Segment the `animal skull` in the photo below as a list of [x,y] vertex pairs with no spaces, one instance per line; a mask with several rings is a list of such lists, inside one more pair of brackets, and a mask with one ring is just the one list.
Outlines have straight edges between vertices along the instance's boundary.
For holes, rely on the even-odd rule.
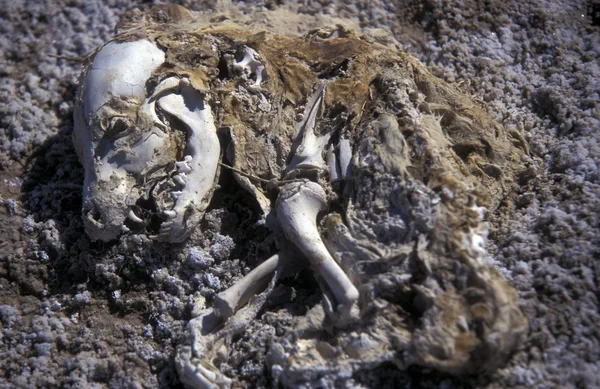
[[145,38],[131,42],[110,42],[98,50],[85,74],[80,90],[75,115],[74,143],[85,168],[83,216],[87,233],[91,239],[108,241],[129,230],[128,223],[143,224],[148,221],[136,214],[138,201],[151,199],[162,221],[158,238],[170,242],[180,242],[186,239],[200,219],[213,190],[218,173],[220,146],[210,105],[206,104],[203,93],[195,89],[187,77],[177,76],[155,80],[159,83],[152,88],[148,85],[153,74],[165,61],[165,53]]
[[[159,6],[121,22],[121,33],[96,51],[83,73],[75,111],[74,143],[85,170],[83,218],[90,239],[108,241],[131,231],[169,242],[183,242],[201,220],[219,177],[220,162],[224,156],[239,185],[254,196],[265,215],[273,213],[283,234],[282,249],[217,298],[188,324],[189,341],[180,346],[176,360],[182,382],[193,388],[226,388],[233,381],[221,373],[213,361],[226,355],[228,340],[253,320],[290,262],[306,259],[322,284],[323,303],[298,319],[294,331],[271,349],[269,363],[276,381],[290,387],[320,385],[327,376],[350,376],[359,369],[392,361],[402,369],[414,363],[452,373],[491,369],[501,364],[522,340],[528,325],[517,305],[515,293],[486,262],[487,225],[483,221],[482,205],[494,210],[509,193],[527,158],[518,138],[511,138],[476,102],[433,76],[415,59],[342,27],[318,29],[296,39],[265,32],[255,33],[230,22],[214,25],[178,6]],[[224,155],[217,132],[228,135],[232,144]],[[333,323],[334,333],[310,326],[327,321]],[[278,188],[276,196],[270,194],[274,183]]]

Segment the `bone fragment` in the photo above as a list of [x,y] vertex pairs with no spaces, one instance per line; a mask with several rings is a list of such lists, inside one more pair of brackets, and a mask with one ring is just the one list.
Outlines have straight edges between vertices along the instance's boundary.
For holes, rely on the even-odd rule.
[[280,254],[275,254],[250,272],[243,278],[228,289],[218,294],[214,300],[216,314],[223,318],[229,317],[242,306],[249,301],[251,297],[263,291],[268,285],[280,262]]
[[347,179],[350,175],[350,170],[351,166],[350,166],[352,155],[352,151],[349,140],[345,138],[341,138],[339,144],[339,152],[340,168],[341,174],[343,179]]
[[212,365],[212,359],[222,344],[222,340],[214,331],[222,322],[220,318],[216,316],[212,310],[207,310],[201,315],[191,320],[186,327],[190,337],[187,341],[192,344],[183,345],[179,347],[175,359],[180,379],[187,387],[195,389],[228,389],[231,385],[231,380]]
[[127,216],[128,216],[129,219],[137,223],[143,223],[144,221],[135,214],[133,210],[130,210]]
[[139,109],[140,115],[144,116],[149,123],[154,127],[158,127],[162,129],[166,128],[165,124],[157,117],[155,105],[158,97],[167,92],[172,91],[178,88],[180,83],[180,79],[176,77],[168,77],[159,83],[150,97],[146,99]]
[[268,273],[270,268],[272,276],[260,294],[251,297],[249,302],[243,307],[235,311],[231,317],[223,317],[216,314],[216,310],[205,310],[203,314],[191,320],[186,329],[188,335],[187,344],[178,347],[175,359],[176,365],[181,381],[187,386],[194,389],[226,389],[230,388],[232,381],[217,369],[213,364],[214,357],[226,355],[227,347],[232,337],[242,333],[264,305],[275,286],[279,273],[275,271],[279,255],[275,255],[263,263],[261,272]]
[[307,104],[305,111],[304,120],[297,125],[297,133],[295,142],[296,146],[294,150],[292,159],[287,169],[287,173],[297,169],[318,170],[325,170],[326,166],[323,157],[323,153],[328,142],[331,136],[331,132],[321,136],[317,136],[314,131],[316,124],[316,120],[321,110],[325,93],[325,84],[321,84],[317,89]]
[[176,212],[172,210],[166,210],[163,212],[167,218],[172,219],[176,217]]
[[335,154],[334,147],[331,143],[327,151],[327,164],[329,168],[329,178],[330,182],[335,182],[340,179],[339,166],[337,158]]
[[229,389],[232,381],[220,372],[212,370],[213,368],[209,366],[205,366],[201,360],[197,358],[192,358],[185,361],[180,355],[184,353],[180,350],[177,366],[179,375],[181,380],[187,387],[197,389]]
[[254,83],[249,87],[256,88],[260,87],[263,78],[264,66],[261,62],[255,58],[259,55],[256,51],[248,47],[244,47],[244,56],[241,61],[233,63],[233,66],[241,70],[248,75],[255,74],[256,79]]
[[286,185],[282,190],[276,202],[277,217],[286,235],[302,252],[310,261],[312,266],[323,278],[340,306],[342,314],[349,313],[353,305],[359,297],[359,292],[345,273],[333,258],[327,249],[319,234],[316,222],[318,213],[326,208],[326,195],[323,189],[318,183],[308,182],[297,182]]

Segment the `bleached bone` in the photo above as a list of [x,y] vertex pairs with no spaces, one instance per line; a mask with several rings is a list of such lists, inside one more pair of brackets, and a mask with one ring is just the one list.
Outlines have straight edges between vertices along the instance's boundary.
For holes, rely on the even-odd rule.
[[190,320],[186,328],[189,338],[187,344],[178,347],[175,360],[180,379],[186,386],[196,389],[228,389],[231,385],[231,379],[220,372],[217,368],[213,366],[212,361],[205,361],[213,355],[220,353],[220,349],[225,346],[223,343],[223,339],[219,339],[216,329],[222,322],[221,318],[216,315],[212,310],[205,310],[201,315]]
[[214,301],[216,314],[221,317],[226,318],[232,315],[235,311],[248,302],[250,298],[264,290],[267,286],[278,266],[280,262],[280,254],[276,254],[265,261],[228,289],[218,294]]
[[95,113],[113,97],[121,97],[127,99],[135,99],[140,102],[146,97],[145,83],[150,77],[153,71],[164,62],[165,58],[164,52],[147,40],[139,40],[137,41],[120,43],[112,42],[104,46],[95,56],[91,67],[86,77],[85,90],[92,92],[84,94],[84,109],[83,113],[86,118]]
[[[73,141],[75,149],[84,168],[83,217],[86,231],[92,240],[102,240],[106,241],[116,238],[123,230],[123,223],[127,216],[135,196],[130,196],[135,182],[127,174],[126,167],[133,171],[139,171],[152,156],[142,151],[144,147],[134,151],[124,145],[118,146],[130,153],[140,153],[136,164],[130,163],[127,167],[127,159],[111,153],[102,153],[97,160],[97,149],[104,138],[107,128],[103,123],[111,125],[119,118],[131,124],[135,119],[135,112],[124,113],[114,109],[112,102],[117,102],[124,107],[134,107],[143,102],[146,94],[145,85],[152,74],[165,60],[164,52],[147,40],[140,40],[126,43],[112,42],[107,44],[96,53],[91,64],[84,74],[79,88],[74,111],[74,120]],[[159,136],[150,136],[145,138],[151,146],[144,149],[149,150],[159,146],[165,140]],[[119,143],[116,134],[110,141]],[[113,161],[114,156],[119,157]]]
[[212,193],[217,175],[220,152],[220,145],[211,109],[205,102],[202,95],[186,83],[180,83],[180,94],[172,93],[160,98],[158,102],[159,107],[166,112],[176,117],[185,125],[187,132],[187,144],[185,152],[193,158],[186,158],[187,165],[190,169],[189,173],[180,173],[173,178],[184,186],[177,198],[172,210],[176,213],[175,217],[171,217],[161,225],[160,237],[171,242],[180,242],[187,238],[191,232],[188,226],[186,211],[192,207],[195,211],[191,217],[200,218]]
[[244,47],[243,51],[244,55],[241,61],[234,61],[233,66],[241,71],[248,76],[255,74],[256,79],[254,83],[249,86],[252,88],[259,88],[263,78],[263,73],[265,69],[264,65],[259,61],[255,58],[259,55],[256,51],[248,47]]
[[143,223],[144,221],[144,220],[138,217],[133,210],[130,210],[127,216],[129,219],[137,223]]
[[307,170],[325,170],[326,166],[323,157],[323,153],[328,142],[333,132],[330,132],[321,136],[317,136],[314,132],[317,117],[320,113],[324,99],[326,84],[321,84],[309,100],[305,109],[304,120],[298,124],[295,142],[296,146],[293,150],[293,156],[286,170],[288,173],[298,169]]
[[335,152],[333,144],[330,144],[329,149],[328,147],[326,158],[327,156],[327,164],[329,168],[329,178],[330,182],[335,182],[340,180],[339,164]]
[[349,140],[345,138],[341,138],[339,142],[339,153],[340,169],[341,175],[343,179],[347,179],[350,175],[350,170],[351,166],[350,165],[352,157],[352,151]]
[[335,182],[344,179],[348,179],[352,173],[350,171],[351,167],[352,151],[349,140],[345,138],[340,138],[338,145],[338,150],[339,156],[336,155],[334,146],[331,143],[326,154],[329,171],[329,176],[330,182]]
[[306,181],[304,182],[294,182],[283,187],[276,202],[276,211],[279,222],[286,235],[310,261],[313,268],[323,278],[335,297],[340,312],[344,315],[349,315],[359,296],[359,292],[346,274],[330,254],[320,236],[316,223],[318,213],[326,209],[326,195],[322,187],[314,182]]
[[[228,389],[231,385],[231,380],[218,370],[213,364],[213,359],[218,356],[222,357],[227,355],[227,345],[233,336],[242,333],[264,305],[268,297],[271,293],[279,277],[279,272],[276,271],[279,255],[275,255],[261,265],[263,270],[245,277],[247,282],[258,274],[262,274],[260,284],[264,286],[262,276],[267,277],[267,273],[272,270],[271,277],[268,284],[261,293],[251,297],[247,304],[243,308],[236,310],[231,318],[219,316],[215,310],[207,310],[202,314],[189,322],[186,329],[188,336],[187,344],[178,347],[175,359],[176,365],[181,381],[190,388],[199,389]],[[243,280],[242,284],[252,288],[256,288]],[[240,304],[234,302],[237,298],[233,297],[231,301],[235,306]],[[230,293],[230,297],[237,293]],[[247,296],[246,292],[241,294]]]
[[155,107],[157,99],[162,95],[168,92],[178,89],[180,83],[180,79],[176,77],[168,77],[159,83],[155,88],[151,96],[147,98],[141,106],[139,110],[142,115],[146,117],[146,120],[149,120],[152,126],[159,127],[163,129],[167,126],[160,120],[156,113],[156,109]]

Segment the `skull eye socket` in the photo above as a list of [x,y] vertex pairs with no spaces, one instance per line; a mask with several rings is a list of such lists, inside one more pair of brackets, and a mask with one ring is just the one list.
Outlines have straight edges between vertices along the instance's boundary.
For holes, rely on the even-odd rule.
[[220,59],[218,66],[219,74],[218,73],[218,78],[222,80],[226,79],[230,77],[228,65],[228,63],[230,60],[231,55],[227,55],[223,55]]
[[107,134],[112,137],[121,137],[126,135],[132,127],[131,123],[127,118],[119,117],[113,117],[110,121],[110,125],[107,130]]
[[89,220],[95,223],[96,224],[101,225],[102,216],[98,209],[97,208],[93,203],[88,203],[83,209],[84,216]]

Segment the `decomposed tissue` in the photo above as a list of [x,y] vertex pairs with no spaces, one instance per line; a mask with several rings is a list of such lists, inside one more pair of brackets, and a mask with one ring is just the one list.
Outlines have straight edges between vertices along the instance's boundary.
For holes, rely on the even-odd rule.
[[323,301],[296,318],[288,333],[272,345],[265,361],[274,381],[286,387],[321,387],[361,370],[392,362],[401,370],[415,364],[453,374],[488,371],[500,367],[524,339],[528,324],[519,308],[516,293],[491,266],[485,246],[488,228],[483,210],[493,214],[502,201],[509,201],[518,177],[527,169],[528,156],[521,139],[515,139],[490,117],[483,105],[432,75],[412,56],[342,26],[317,28],[300,37],[283,36],[229,20],[217,22],[174,5],[163,5],[124,17],[114,38],[94,52],[82,73],[75,111],[74,143],[85,170],[82,216],[89,239],[107,241],[130,235],[145,235],[149,240],[183,243],[200,223],[218,184],[221,169],[229,168],[238,184],[255,198],[263,220],[269,219],[282,248],[203,308],[187,325],[187,340],[179,346],[176,361],[181,381],[191,388],[228,388],[237,381],[220,371],[219,364],[227,358],[230,341],[254,320],[280,279],[298,263],[306,262],[321,285]]

